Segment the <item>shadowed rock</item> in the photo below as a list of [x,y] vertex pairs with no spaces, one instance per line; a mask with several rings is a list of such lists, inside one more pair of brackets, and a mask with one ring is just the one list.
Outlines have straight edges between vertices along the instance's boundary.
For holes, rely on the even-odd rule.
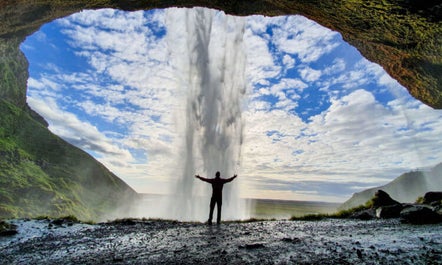
[[414,224],[435,224],[441,222],[442,222],[442,216],[440,215],[431,208],[427,206],[421,205],[416,205],[414,206],[408,207],[401,211],[400,216],[403,220],[403,222]]
[[428,204],[428,205],[433,203],[436,202],[437,204],[441,204],[442,198],[442,192],[428,192],[424,195],[423,202],[424,204]]
[[384,206],[380,207],[376,209],[376,217],[379,218],[397,218],[399,217],[402,210],[403,210],[403,206],[400,204],[394,204],[396,205]]
[[8,223],[4,221],[0,221],[0,236],[10,236],[14,235],[18,233],[16,225]]
[[354,213],[349,217],[353,219],[366,220],[370,220],[375,218],[376,217],[376,213],[375,209],[371,208],[373,209],[368,209],[360,211],[358,211]]
[[389,194],[382,190],[378,190],[372,200],[373,204],[373,208],[377,208],[387,206],[392,206],[399,205],[401,204],[397,201],[391,198]]

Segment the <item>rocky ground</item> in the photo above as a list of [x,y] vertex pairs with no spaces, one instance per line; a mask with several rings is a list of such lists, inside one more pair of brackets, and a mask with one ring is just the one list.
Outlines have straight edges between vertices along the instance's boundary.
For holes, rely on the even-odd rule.
[[18,235],[0,237],[0,264],[442,264],[442,225],[415,225],[401,224],[398,219],[362,221],[329,219],[322,221],[265,221],[244,223],[232,222],[210,226],[200,223],[185,223],[169,221],[142,220],[130,220],[92,225],[67,222],[56,222],[49,220],[17,220],[9,221],[17,225]]

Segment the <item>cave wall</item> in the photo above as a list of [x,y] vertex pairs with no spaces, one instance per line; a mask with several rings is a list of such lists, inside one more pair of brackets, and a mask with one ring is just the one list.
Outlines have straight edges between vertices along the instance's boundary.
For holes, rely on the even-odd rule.
[[305,0],[301,1],[287,0],[245,0],[207,1],[201,0],[177,1],[155,0],[151,1],[129,0],[74,0],[70,1],[48,0],[33,1],[19,0],[8,0],[0,3],[0,97],[20,106],[26,106],[26,84],[28,63],[19,49],[19,44],[29,35],[36,31],[45,23],[86,9],[115,8],[129,11],[156,8],[201,6],[223,10],[227,13],[235,15],[245,15],[260,14],[268,16],[300,14],[341,33],[344,39],[359,50],[364,57],[382,66],[394,78],[409,90],[410,94],[431,107],[442,109],[442,4],[436,0],[417,1],[407,0],[379,0],[373,1],[351,0]]

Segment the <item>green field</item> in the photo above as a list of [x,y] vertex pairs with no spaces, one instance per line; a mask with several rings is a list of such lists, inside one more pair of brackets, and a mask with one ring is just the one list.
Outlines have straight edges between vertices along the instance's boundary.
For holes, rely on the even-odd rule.
[[311,201],[299,201],[279,200],[257,199],[251,199],[252,207],[251,217],[259,219],[288,219],[293,216],[298,217],[314,214],[328,214],[335,213],[340,204],[338,203],[315,202]]

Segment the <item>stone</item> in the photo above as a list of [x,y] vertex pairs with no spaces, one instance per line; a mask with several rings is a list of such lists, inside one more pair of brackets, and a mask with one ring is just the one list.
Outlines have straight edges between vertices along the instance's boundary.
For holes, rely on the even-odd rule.
[[13,224],[11,224],[2,220],[0,220],[0,236],[10,236],[14,235],[18,233],[17,228],[17,226]]
[[434,203],[439,204],[441,204],[442,198],[442,192],[427,192],[424,196],[423,200],[423,204],[427,204],[429,205]]
[[251,243],[248,243],[244,245],[239,246],[240,249],[242,249],[242,248],[250,250],[255,249],[263,248],[265,247],[264,242],[255,242]]
[[354,213],[349,217],[353,219],[366,220],[370,220],[375,218],[376,216],[375,210],[373,209],[368,209],[360,211]]
[[403,210],[403,206],[400,204],[394,204],[396,205],[383,206],[376,209],[376,217],[379,218],[399,218],[400,216],[401,211]]
[[434,224],[442,222],[442,216],[440,215],[431,208],[427,206],[423,205],[416,205],[414,206],[408,207],[404,209],[400,212],[400,217],[402,218],[403,222],[414,224]]
[[399,205],[400,203],[397,201],[391,198],[389,194],[382,190],[378,190],[375,194],[376,195],[372,198],[373,204],[373,208],[377,208],[385,206]]

